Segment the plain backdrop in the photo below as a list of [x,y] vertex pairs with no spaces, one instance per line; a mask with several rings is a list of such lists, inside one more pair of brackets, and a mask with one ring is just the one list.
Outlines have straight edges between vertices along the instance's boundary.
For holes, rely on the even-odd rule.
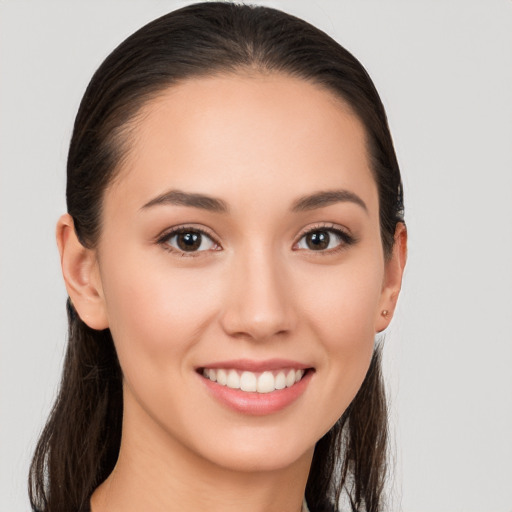
[[[404,180],[410,253],[399,309],[386,338],[385,371],[389,389],[394,447],[394,477],[389,486],[393,499],[389,510],[409,512],[512,512],[512,2],[508,0],[294,0],[253,2],[275,6],[304,18],[334,37],[361,60],[374,80],[387,109]],[[1,512],[29,511],[25,479],[32,450],[56,394],[66,337],[65,296],[54,238],[54,225],[65,209],[65,161],[72,124],[82,94],[93,71],[120,41],[148,21],[186,3],[162,0],[5,1],[0,1],[0,495]]]

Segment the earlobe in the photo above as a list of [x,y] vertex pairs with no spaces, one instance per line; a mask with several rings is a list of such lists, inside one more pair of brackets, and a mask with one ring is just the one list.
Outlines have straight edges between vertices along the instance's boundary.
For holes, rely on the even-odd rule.
[[57,243],[60,255],[61,267],[67,291],[73,305],[81,319],[92,329],[101,330],[108,327],[108,320],[95,250],[84,247],[78,239],[74,227],[73,218],[68,214],[63,214],[57,224],[56,235]]
[[405,224],[401,222],[397,224],[395,231],[393,251],[391,257],[386,261],[385,268],[385,273],[379,310],[376,321],[375,331],[380,332],[387,328],[393,316],[396,306],[401,287],[402,279],[407,257],[407,232]]

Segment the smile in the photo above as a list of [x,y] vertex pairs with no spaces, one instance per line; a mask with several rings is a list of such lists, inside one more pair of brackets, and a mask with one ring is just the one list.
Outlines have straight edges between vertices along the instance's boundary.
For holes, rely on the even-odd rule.
[[233,389],[237,389],[246,392],[253,392],[264,394],[291,387],[302,379],[306,371],[303,369],[295,369],[291,368],[271,371],[256,372],[248,371],[238,371],[234,369],[229,369],[219,368],[215,369],[209,368],[203,368],[201,372],[203,376],[211,381],[223,386]]
[[238,413],[260,416],[273,414],[288,408],[305,394],[316,372],[315,368],[304,363],[285,359],[270,359],[263,361],[245,359],[227,361],[211,363],[195,368],[197,373],[210,396],[223,406],[228,408]]

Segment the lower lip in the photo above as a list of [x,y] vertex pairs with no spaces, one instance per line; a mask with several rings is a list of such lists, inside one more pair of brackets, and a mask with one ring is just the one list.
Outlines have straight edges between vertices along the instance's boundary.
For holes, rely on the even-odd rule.
[[290,387],[268,393],[246,392],[239,389],[233,389],[219,384],[199,375],[207,388],[219,402],[233,410],[245,414],[259,416],[275,413],[284,409],[297,400],[305,391],[311,379],[313,372],[312,370],[308,370],[301,380]]

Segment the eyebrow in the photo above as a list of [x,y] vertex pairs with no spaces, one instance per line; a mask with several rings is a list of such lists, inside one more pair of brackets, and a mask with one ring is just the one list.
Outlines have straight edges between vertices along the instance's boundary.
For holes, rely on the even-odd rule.
[[166,204],[182,206],[193,207],[219,213],[227,213],[229,209],[227,203],[223,200],[196,193],[189,193],[177,190],[171,190],[154,198],[144,205],[141,209],[146,209],[158,205],[166,205]]
[[329,206],[336,203],[343,202],[348,202],[353,203],[359,206],[367,212],[369,212],[364,201],[356,194],[347,190],[342,189],[340,190],[336,190],[322,191],[309,195],[304,196],[298,199],[292,204],[292,212],[299,212],[312,210]]
[[[221,199],[197,193],[190,193],[177,190],[171,190],[160,195],[151,200],[142,207],[141,210],[147,209],[159,205],[175,205],[180,206],[193,207],[217,213],[228,213],[229,208],[226,202]],[[295,213],[317,209],[325,207],[341,202],[348,202],[353,203],[359,206],[367,212],[367,207],[364,201],[356,194],[346,189],[337,190],[321,191],[298,198],[292,205],[291,211]]]

